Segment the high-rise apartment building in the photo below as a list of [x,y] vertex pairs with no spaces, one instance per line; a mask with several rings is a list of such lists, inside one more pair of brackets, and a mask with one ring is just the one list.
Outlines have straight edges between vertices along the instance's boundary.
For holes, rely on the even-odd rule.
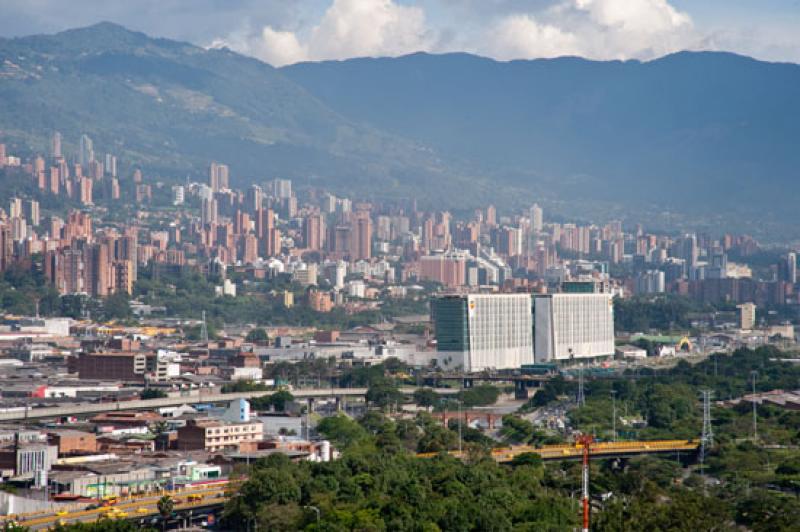
[[372,225],[369,212],[364,211],[360,211],[355,214],[352,224],[352,230],[351,235],[352,239],[352,243],[350,247],[350,257],[352,261],[361,260],[367,260],[371,258]]
[[612,298],[610,294],[594,293],[560,293],[556,294],[533,295],[535,341],[534,346],[535,359],[537,363],[545,363],[583,358],[614,356],[614,327]]
[[303,232],[305,247],[310,250],[319,251],[323,249],[325,238],[325,221],[322,215],[318,213],[314,213],[307,216],[304,220]]
[[212,162],[209,169],[209,185],[214,193],[229,188],[229,169],[227,165],[214,162]]
[[94,153],[93,142],[91,138],[84,134],[81,136],[80,140],[79,163],[82,167],[86,167],[92,161],[94,161],[95,157]]
[[747,302],[737,306],[739,311],[740,329],[745,330],[751,330],[755,328],[756,322],[756,304]]
[[529,213],[531,222],[531,228],[534,233],[541,233],[543,228],[543,211],[538,204],[534,204],[531,208]]
[[280,200],[286,199],[292,197],[292,181],[287,179],[275,179],[272,183],[272,196]]
[[52,136],[51,141],[51,150],[50,154],[53,159],[57,159],[62,157],[62,137],[59,131],[55,131]]

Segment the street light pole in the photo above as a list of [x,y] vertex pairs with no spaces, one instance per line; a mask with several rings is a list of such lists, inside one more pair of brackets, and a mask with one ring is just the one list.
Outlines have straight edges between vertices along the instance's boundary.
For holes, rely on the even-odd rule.
[[611,390],[612,402],[612,441],[616,441],[617,437],[616,426],[616,405],[615,400],[616,394],[616,390]]
[[458,406],[458,414],[459,418],[458,423],[458,428],[459,448],[458,446],[459,455],[461,455],[462,451],[462,404],[461,400],[457,400]]

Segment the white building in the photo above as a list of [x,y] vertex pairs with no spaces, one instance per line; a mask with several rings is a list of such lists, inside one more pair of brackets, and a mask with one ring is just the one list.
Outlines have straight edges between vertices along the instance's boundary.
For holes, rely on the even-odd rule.
[[473,294],[444,296],[432,300],[432,316],[436,330],[438,365],[445,369],[461,369],[467,372],[474,372],[489,369],[504,369],[517,368],[533,362],[533,352],[531,299],[529,294]]
[[544,363],[569,359],[614,356],[614,337],[613,304],[611,296],[607,294],[582,293],[582,294],[561,293],[557,294],[534,295],[534,319],[535,335],[534,350],[536,363]]

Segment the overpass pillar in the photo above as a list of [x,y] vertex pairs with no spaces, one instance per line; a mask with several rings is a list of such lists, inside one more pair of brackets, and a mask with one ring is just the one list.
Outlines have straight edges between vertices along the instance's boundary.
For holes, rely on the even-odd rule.
[[470,378],[464,378],[463,381],[463,388],[466,389],[472,388],[474,384],[474,379]]
[[515,380],[515,399],[528,399],[528,390],[525,382],[520,380]]

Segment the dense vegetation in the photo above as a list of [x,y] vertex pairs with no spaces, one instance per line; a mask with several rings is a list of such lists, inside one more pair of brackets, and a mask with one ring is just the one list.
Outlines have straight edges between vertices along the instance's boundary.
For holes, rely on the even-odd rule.
[[[422,459],[413,453],[432,453],[459,448],[457,423],[444,427],[424,412],[395,421],[374,410],[358,421],[342,416],[322,419],[317,429],[343,451],[342,459],[329,463],[291,463],[276,455],[255,465],[241,491],[225,508],[225,526],[241,531],[257,522],[260,528],[275,530],[571,530],[579,524],[579,510],[574,495],[580,488],[579,464],[572,462],[542,464],[536,455],[522,455],[509,465],[497,465],[486,453],[493,446],[504,444],[546,444],[558,441],[558,435],[542,430],[519,416],[505,416],[497,441],[470,427],[462,427],[462,445],[468,457],[462,462],[444,454]],[[592,462],[593,531],[677,530],[728,530],[740,526],[757,531],[794,530],[800,510],[800,451],[800,413],[766,406],[759,406],[759,440],[752,442],[750,404],[733,407],[714,406],[712,413],[716,439],[701,472],[694,456],[666,457],[647,456],[618,461]],[[587,406],[570,411],[572,424],[601,438],[610,438],[611,389],[616,392],[619,436],[634,438],[698,438],[700,431],[699,389],[715,389],[718,397],[738,397],[750,390],[750,371],[758,370],[757,390],[795,387],[800,377],[800,368],[774,360],[782,354],[772,348],[747,349],[692,365],[681,363],[669,370],[586,382]],[[544,388],[553,403],[571,395],[574,383],[557,378]],[[621,426],[621,419],[642,418],[647,426],[636,428]],[[414,396],[432,404],[442,399],[425,389]],[[393,382],[382,367],[379,387],[389,389]]]
[[690,313],[713,310],[713,308],[694,301],[686,297],[673,295],[664,295],[660,296],[642,296],[627,298],[614,298],[614,325],[616,331],[633,332],[646,332],[652,330],[666,331],[681,330],[688,330],[691,326]]

